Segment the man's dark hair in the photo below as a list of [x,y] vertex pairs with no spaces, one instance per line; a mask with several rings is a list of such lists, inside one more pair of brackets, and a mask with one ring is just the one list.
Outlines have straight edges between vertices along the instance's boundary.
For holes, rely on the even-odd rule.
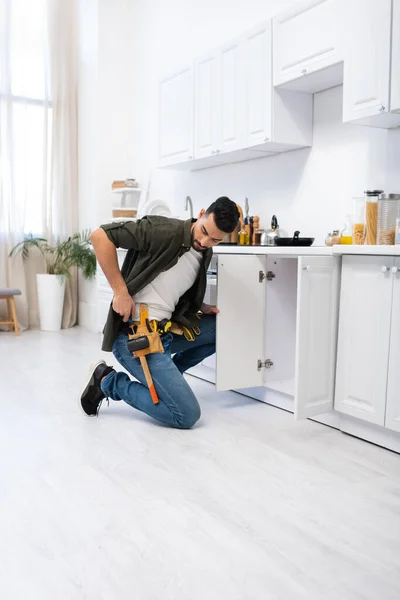
[[238,224],[240,216],[236,204],[227,197],[220,197],[209,206],[205,214],[208,215],[213,214],[215,223],[218,229],[226,233],[232,233],[236,228]]

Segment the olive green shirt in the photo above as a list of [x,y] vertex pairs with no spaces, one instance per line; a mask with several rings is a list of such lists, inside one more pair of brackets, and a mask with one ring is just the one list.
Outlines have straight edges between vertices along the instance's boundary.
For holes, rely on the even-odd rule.
[[[134,296],[157,277],[161,272],[166,271],[175,265],[183,254],[190,250],[192,241],[191,230],[193,221],[189,219],[185,221],[158,216],[147,216],[136,221],[112,223],[101,226],[109,238],[117,248],[123,248],[128,250],[121,272],[128,289],[129,295]],[[182,295],[175,309],[172,319],[189,327],[195,323],[195,315],[200,309],[205,295],[207,270],[212,256],[212,248],[204,252],[199,273],[193,286]],[[123,323],[122,317],[114,311],[111,305],[103,332],[104,336],[102,347],[103,351],[110,351]]]

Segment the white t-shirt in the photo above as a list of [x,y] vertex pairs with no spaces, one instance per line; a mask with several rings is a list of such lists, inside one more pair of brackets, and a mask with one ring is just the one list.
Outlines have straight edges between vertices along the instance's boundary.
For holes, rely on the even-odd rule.
[[202,258],[202,254],[192,248],[179,258],[177,264],[168,270],[161,273],[149,284],[133,297],[136,304],[135,320],[140,320],[140,303],[147,303],[149,310],[149,320],[154,319],[160,321],[164,319],[170,319],[180,298],[186,291],[192,287],[198,275]]

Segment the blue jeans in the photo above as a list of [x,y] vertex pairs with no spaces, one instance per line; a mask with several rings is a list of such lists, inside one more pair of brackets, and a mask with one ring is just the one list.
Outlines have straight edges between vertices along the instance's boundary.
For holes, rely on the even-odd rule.
[[123,400],[128,404],[154,418],[158,421],[167,426],[185,429],[191,428],[199,420],[201,412],[199,404],[193,392],[182,375],[186,370],[196,365],[215,352],[215,340],[216,322],[215,315],[204,315],[199,323],[201,334],[192,342],[187,341],[184,336],[168,333],[161,337],[165,353],[150,354],[146,357],[159,399],[159,404],[153,404],[139,359],[134,359],[127,347],[128,336],[124,334],[119,334],[113,345],[113,353],[118,361],[137,381],[132,381],[125,372],[113,372],[106,376],[101,384],[101,388],[106,396],[114,400]]

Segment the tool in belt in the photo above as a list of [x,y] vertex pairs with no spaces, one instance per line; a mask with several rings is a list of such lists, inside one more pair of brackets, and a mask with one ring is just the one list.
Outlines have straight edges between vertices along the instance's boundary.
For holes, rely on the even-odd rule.
[[164,349],[160,337],[160,333],[151,327],[148,317],[148,306],[145,304],[140,304],[140,321],[132,324],[131,329],[132,333],[128,333],[129,339],[127,345],[129,351],[133,354],[134,358],[139,358],[143,370],[153,403],[158,405],[159,401],[157,394],[147,362],[146,355],[157,353],[163,353]]
[[[161,335],[163,335],[169,331],[170,332],[177,335],[182,335],[189,341],[194,341],[196,336],[200,335],[201,332],[199,326],[193,326],[189,328],[183,325],[171,321],[167,319],[163,319],[162,321],[150,320],[146,317],[146,324],[148,332],[157,332]],[[130,325],[131,330],[136,334],[138,328],[142,323],[139,321],[133,321]],[[197,318],[201,318],[200,314],[196,314]]]

